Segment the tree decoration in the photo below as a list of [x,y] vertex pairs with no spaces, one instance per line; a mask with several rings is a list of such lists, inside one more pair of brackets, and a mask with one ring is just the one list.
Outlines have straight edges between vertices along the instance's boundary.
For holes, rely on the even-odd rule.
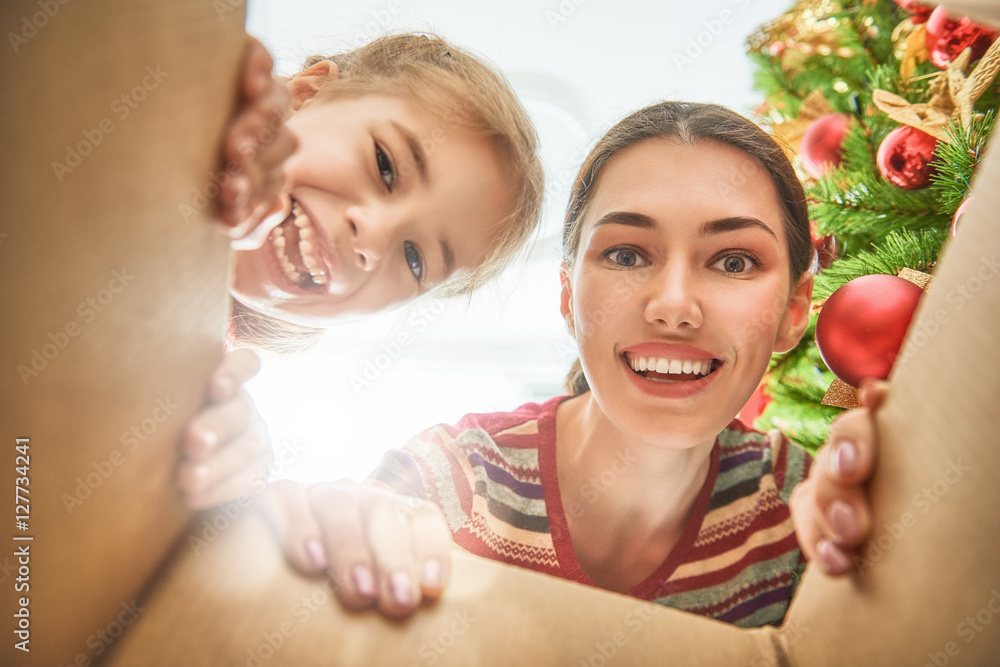
[[[827,319],[837,308],[826,304],[840,288],[863,276],[926,275],[934,271],[942,247],[950,237],[956,211],[967,197],[1000,107],[1000,89],[995,80],[1000,69],[1000,44],[990,44],[977,63],[971,47],[954,53],[941,69],[931,61],[927,22],[933,11],[912,0],[794,0],[789,11],[760,28],[748,40],[750,56],[757,66],[755,84],[766,96],[756,112],[762,125],[771,132],[788,155],[805,170],[807,149],[801,145],[806,131],[824,115],[844,114],[851,119],[840,145],[837,170],[804,181],[813,250],[813,302],[805,337],[794,349],[771,358],[763,389],[772,398],[754,426],[761,429],[778,428],[807,448],[816,449],[827,440],[830,420],[844,407],[856,407],[857,390],[832,374],[815,343],[819,318]],[[895,165],[901,174],[932,173],[926,187],[908,190],[922,179],[905,178],[899,186],[881,175],[877,159],[881,147],[884,165]],[[897,139],[908,128],[922,131],[923,147],[936,146],[917,157],[909,141]],[[962,32],[943,37],[935,23],[933,44],[964,36]],[[873,309],[884,296],[871,299]]]
[[823,307],[816,324],[816,342],[823,359],[832,372],[845,383],[857,387],[863,378],[887,378],[923,292],[921,288],[902,278],[883,273],[860,277],[845,284],[830,296]]
[[813,178],[818,179],[829,173],[841,162],[842,144],[849,128],[850,117],[845,114],[834,113],[822,116],[811,123],[804,132],[800,146],[800,155],[803,168]]
[[838,250],[836,237],[832,234],[821,234],[815,222],[811,221],[810,226],[811,243],[813,247],[815,267],[814,273],[818,273],[821,270],[829,268],[836,259]]
[[930,135],[910,126],[901,126],[889,133],[885,138],[879,148],[876,159],[879,171],[886,180],[901,188],[913,190],[921,189],[929,185],[934,169],[931,164],[937,144],[937,139]]
[[992,84],[1000,68],[1000,40],[996,40],[989,48],[968,78],[962,73],[969,60],[969,52],[964,52],[949,64],[946,70],[933,78],[929,87],[930,97],[928,103],[912,103],[901,97],[886,90],[876,89],[872,97],[874,104],[892,119],[920,130],[942,141],[950,141],[947,124],[951,121],[968,128],[972,119],[972,111],[976,101]]
[[897,5],[905,11],[909,12],[912,16],[910,18],[914,24],[924,24],[933,10],[933,8],[924,6],[913,0],[895,0]]
[[953,217],[950,231],[952,236],[956,236],[959,223],[966,210],[971,199],[966,199],[957,209]]
[[975,61],[982,57],[993,41],[997,40],[997,33],[989,28],[973,23],[967,16],[957,20],[950,18],[944,6],[937,6],[926,21],[926,41],[930,59],[937,67],[944,69],[968,48],[970,52],[970,60]]

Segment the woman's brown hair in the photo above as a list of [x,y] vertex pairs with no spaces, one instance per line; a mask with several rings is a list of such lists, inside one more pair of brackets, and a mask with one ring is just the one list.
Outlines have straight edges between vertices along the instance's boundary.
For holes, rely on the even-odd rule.
[[[582,164],[572,191],[563,230],[563,261],[568,268],[572,266],[580,245],[583,222],[600,176],[610,160],[627,149],[649,139],[670,139],[682,143],[712,142],[733,147],[755,160],[770,176],[783,212],[784,224],[790,259],[790,277],[793,284],[808,270],[812,257],[807,206],[803,188],[790,162],[774,139],[750,120],[722,106],[713,104],[665,101],[639,110],[620,121],[599,140]],[[578,395],[590,390],[579,359],[567,375],[566,390],[571,395]]]

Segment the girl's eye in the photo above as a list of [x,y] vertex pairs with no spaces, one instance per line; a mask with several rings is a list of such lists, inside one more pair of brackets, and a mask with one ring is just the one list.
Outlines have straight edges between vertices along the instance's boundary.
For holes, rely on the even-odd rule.
[[[758,263],[755,258],[746,253],[738,252],[732,252],[722,257],[717,264],[724,273],[735,275],[745,275],[758,267]],[[748,263],[752,265],[748,268]]]
[[395,174],[391,163],[384,151],[376,143],[375,151],[377,166],[379,173],[389,192],[392,192],[395,182]]
[[645,265],[645,260],[637,251],[626,248],[617,248],[607,252],[605,256],[618,267],[625,268],[633,268]]
[[407,240],[404,244],[404,254],[407,265],[413,275],[416,279],[418,283],[421,282],[424,272],[424,261],[420,252],[416,246]]

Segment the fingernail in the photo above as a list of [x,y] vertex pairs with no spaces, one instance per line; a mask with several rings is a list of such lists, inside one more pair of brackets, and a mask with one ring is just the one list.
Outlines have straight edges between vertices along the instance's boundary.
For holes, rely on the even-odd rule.
[[853,508],[848,504],[841,500],[835,500],[829,506],[827,512],[827,519],[834,534],[835,539],[839,542],[843,542],[848,534],[853,532],[855,521]]
[[393,599],[397,605],[404,607],[411,606],[414,602],[414,593],[409,576],[405,573],[400,572],[393,575],[390,580],[390,586]]
[[441,586],[442,580],[442,570],[440,562],[436,559],[431,558],[425,561],[423,569],[423,585],[433,588],[437,588]]
[[841,477],[846,477],[852,474],[856,471],[858,462],[857,447],[852,441],[844,440],[836,444],[833,453],[831,462],[834,472]]
[[371,598],[375,597],[374,581],[370,571],[366,566],[357,565],[352,570],[352,576],[356,590],[360,595]]
[[817,543],[817,552],[820,557],[821,563],[828,572],[835,573],[845,572],[850,566],[850,561],[844,553],[829,540],[823,539]]
[[305,546],[305,550],[312,565],[319,570],[326,570],[328,567],[328,561],[323,548],[315,538],[306,539]]
[[211,450],[217,445],[219,437],[217,432],[213,429],[207,429],[202,432],[202,440],[207,449]]
[[235,204],[238,208],[242,208],[246,206],[249,200],[250,194],[250,187],[248,177],[242,175],[234,178],[233,182],[236,193]]

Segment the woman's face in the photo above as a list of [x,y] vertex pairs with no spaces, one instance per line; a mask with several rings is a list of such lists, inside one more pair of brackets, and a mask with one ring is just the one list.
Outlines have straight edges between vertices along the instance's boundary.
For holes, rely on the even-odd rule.
[[231,292],[240,302],[266,315],[307,326],[322,326],[342,313],[374,311],[424,293],[457,270],[477,267],[488,253],[491,236],[513,201],[495,148],[487,138],[447,122],[433,110],[397,96],[362,95],[308,105],[287,121],[300,146],[287,163],[285,196],[292,210],[259,250],[237,251]]
[[785,351],[796,345],[807,323],[812,281],[810,275],[790,292],[789,261],[781,208],[768,174],[752,159],[736,149],[712,142],[682,144],[666,139],[646,140],[612,159],[601,174],[583,223],[581,241],[573,266],[564,278],[562,311],[580,347],[581,360],[595,399],[617,428],[661,447],[684,448],[712,441],[736,415],[758,385],[773,351]]

